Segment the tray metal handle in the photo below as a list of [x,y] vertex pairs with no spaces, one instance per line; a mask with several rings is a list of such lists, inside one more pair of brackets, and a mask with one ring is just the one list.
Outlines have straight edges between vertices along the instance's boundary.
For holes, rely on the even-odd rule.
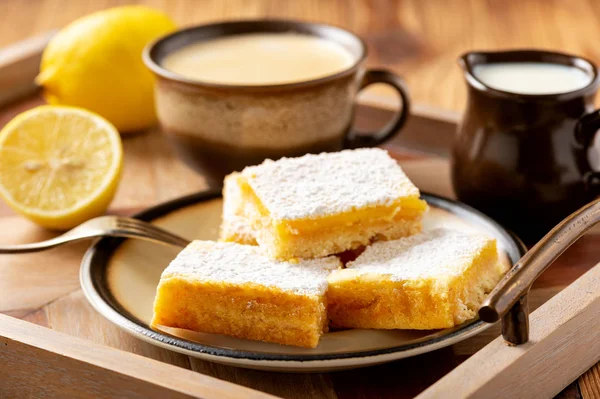
[[561,222],[547,234],[529,251],[519,260],[498,284],[485,300],[479,310],[479,316],[484,321],[492,323],[502,319],[502,334],[505,341],[510,345],[519,345],[527,342],[529,334],[529,314],[527,300],[528,293],[535,280],[568,248],[596,224],[600,223],[600,197],[576,211]]

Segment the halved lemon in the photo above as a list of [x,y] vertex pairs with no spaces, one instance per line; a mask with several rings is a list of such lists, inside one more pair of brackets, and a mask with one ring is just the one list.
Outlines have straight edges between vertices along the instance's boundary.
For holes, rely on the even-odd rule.
[[63,106],[39,106],[17,116],[0,131],[0,195],[14,211],[45,227],[55,229],[68,229],[105,212],[113,198],[119,183],[123,159],[121,139],[115,127],[98,115],[83,109]]

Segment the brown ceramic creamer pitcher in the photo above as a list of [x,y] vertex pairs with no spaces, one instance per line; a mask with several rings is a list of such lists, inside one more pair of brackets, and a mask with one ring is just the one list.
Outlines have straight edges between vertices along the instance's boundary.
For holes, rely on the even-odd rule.
[[[582,58],[554,52],[523,50],[498,52],[471,52],[459,58],[459,64],[463,68],[468,88],[468,103],[454,143],[452,155],[452,181],[458,198],[500,221],[530,243],[536,241],[567,215],[594,199],[599,193],[600,173],[593,171],[588,160],[588,150],[600,125],[600,111],[594,111],[593,102],[599,83],[598,71],[592,63]],[[534,68],[543,63],[544,69],[532,73],[531,78],[544,80],[542,74],[562,66],[587,78],[584,84],[571,90],[559,91],[562,83],[557,77],[550,77],[541,87],[541,92],[513,89],[491,84],[476,72],[484,65],[493,65],[515,70],[521,65]],[[508,87],[519,83],[514,80],[507,80]],[[525,81],[524,87],[532,82]],[[552,92],[555,85],[558,92]]]

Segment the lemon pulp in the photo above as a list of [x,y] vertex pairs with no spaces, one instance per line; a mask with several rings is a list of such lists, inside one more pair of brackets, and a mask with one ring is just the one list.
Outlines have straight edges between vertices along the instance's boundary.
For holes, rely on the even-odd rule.
[[46,227],[58,229],[70,228],[105,212],[117,189],[122,163],[122,147],[119,134],[112,125],[100,116],[79,108],[59,106],[41,106],[18,115],[0,131],[0,194],[13,210]]

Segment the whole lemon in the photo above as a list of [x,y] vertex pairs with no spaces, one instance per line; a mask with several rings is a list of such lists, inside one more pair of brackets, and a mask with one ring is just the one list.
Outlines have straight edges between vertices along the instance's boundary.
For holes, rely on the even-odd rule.
[[144,65],[142,59],[142,51],[146,44],[158,37],[175,30],[175,24],[168,16],[157,10],[142,6],[125,6],[100,11],[78,19],[60,31],[50,42],[43,53],[40,72],[36,80],[38,84],[42,85],[45,98],[51,104],[76,106],[88,109],[104,117],[122,132],[139,130],[153,125],[156,121],[153,92],[154,78]]

